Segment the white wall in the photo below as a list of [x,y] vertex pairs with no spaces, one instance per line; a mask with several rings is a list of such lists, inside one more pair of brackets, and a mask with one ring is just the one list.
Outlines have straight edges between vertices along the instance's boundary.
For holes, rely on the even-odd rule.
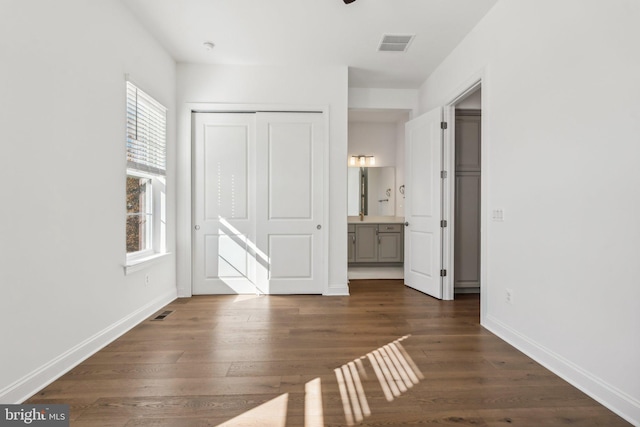
[[362,122],[349,122],[348,127],[348,156],[357,155],[375,155],[376,167],[381,166],[388,166],[395,167],[396,163],[396,153],[397,123]]
[[[2,343],[0,371],[0,403],[16,403],[25,399],[78,362],[175,297],[175,260],[171,255],[143,271],[125,276],[123,266],[125,259],[125,73],[169,108],[168,227],[169,249],[175,253],[175,213],[174,144],[175,62],[140,26],[119,1],[49,0],[3,1],[0,19],[0,185],[2,204],[0,211],[0,335]],[[150,274],[150,286],[144,286],[144,273]]]
[[349,88],[348,92],[349,98],[349,109],[396,109],[403,110],[407,109],[417,113],[419,106],[419,91],[416,89],[396,89],[374,88]]
[[348,73],[347,66],[308,67],[205,65],[178,64],[178,106],[180,113],[178,120],[178,169],[179,173],[178,216],[178,290],[180,295],[190,295],[191,272],[191,212],[191,159],[190,118],[187,103],[255,104],[265,104],[307,109],[328,108],[329,118],[329,185],[328,228],[329,270],[327,294],[348,294],[347,279],[347,133]]
[[[483,288],[486,308],[484,324],[622,415],[640,426],[640,228],[640,142],[640,50],[637,42],[640,38],[640,3],[624,0],[540,0],[536,1],[500,1],[421,87],[421,113],[447,103],[476,76],[483,75],[482,95],[485,219],[492,209],[504,208],[504,222],[488,222],[485,252],[487,259]],[[505,302],[505,288],[513,290],[513,304]]]

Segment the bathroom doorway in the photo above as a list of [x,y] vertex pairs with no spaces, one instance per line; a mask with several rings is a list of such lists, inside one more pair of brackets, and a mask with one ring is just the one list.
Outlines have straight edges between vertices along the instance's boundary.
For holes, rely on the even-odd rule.
[[410,118],[411,110],[401,109],[350,109],[348,125],[348,242],[349,248],[348,279],[403,279],[403,253],[404,193],[404,132],[405,124]]

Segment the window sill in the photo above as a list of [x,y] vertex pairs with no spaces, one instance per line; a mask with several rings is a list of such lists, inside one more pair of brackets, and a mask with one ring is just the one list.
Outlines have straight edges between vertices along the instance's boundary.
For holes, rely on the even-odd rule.
[[147,267],[160,261],[167,256],[171,254],[170,252],[165,252],[163,253],[156,253],[146,257],[137,259],[136,260],[128,261],[124,266],[124,271],[126,275],[139,271]]

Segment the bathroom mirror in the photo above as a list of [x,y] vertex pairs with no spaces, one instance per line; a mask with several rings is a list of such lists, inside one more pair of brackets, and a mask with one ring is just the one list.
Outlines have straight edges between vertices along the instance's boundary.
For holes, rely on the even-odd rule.
[[371,216],[395,216],[395,167],[348,167],[348,216],[358,216],[362,211],[364,215]]

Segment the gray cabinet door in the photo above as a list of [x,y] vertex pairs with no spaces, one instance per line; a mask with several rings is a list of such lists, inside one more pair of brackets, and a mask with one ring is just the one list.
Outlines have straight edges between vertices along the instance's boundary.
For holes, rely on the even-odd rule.
[[403,234],[403,224],[349,224],[348,229],[348,263],[399,263],[403,262],[404,243]]
[[349,232],[348,235],[348,262],[353,263],[351,262],[355,262],[355,247],[356,235],[355,231],[353,232]]
[[394,232],[392,233],[379,233],[378,258],[378,262],[402,262],[402,252],[403,248],[402,235],[398,232]]
[[455,189],[456,193],[455,238],[454,280],[456,288],[480,287],[480,175],[472,172],[460,172],[456,174]]
[[357,262],[377,262],[378,259],[377,252],[378,243],[377,238],[377,234],[378,228],[377,224],[358,224],[356,227],[355,260]]

